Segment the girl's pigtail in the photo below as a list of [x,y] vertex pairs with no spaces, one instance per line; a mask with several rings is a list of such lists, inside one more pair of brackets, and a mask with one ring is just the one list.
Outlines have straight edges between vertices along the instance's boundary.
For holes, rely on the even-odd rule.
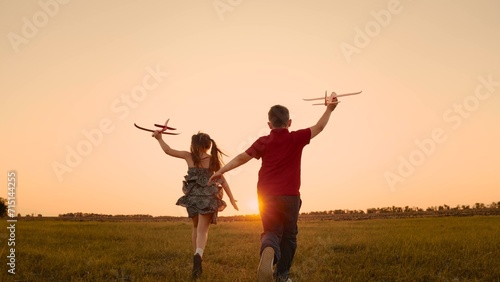
[[219,170],[222,167],[223,163],[222,159],[222,155],[225,155],[217,146],[214,140],[212,139],[210,139],[211,143],[212,141],[211,152],[210,169],[215,172]]

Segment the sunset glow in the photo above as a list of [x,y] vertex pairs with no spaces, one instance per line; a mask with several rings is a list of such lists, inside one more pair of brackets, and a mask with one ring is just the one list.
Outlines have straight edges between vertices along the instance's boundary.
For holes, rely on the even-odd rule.
[[[267,112],[274,104],[282,104],[290,109],[293,131],[314,125],[324,111],[324,106],[314,106],[303,98],[323,97],[325,92],[350,93],[360,90],[362,94],[339,98],[340,103],[326,128],[305,147],[302,158],[301,196],[303,201],[301,212],[398,206],[472,205],[477,202],[488,204],[500,200],[500,130],[500,38],[498,34],[500,1],[344,1],[226,1],[231,9],[216,8],[211,1],[9,1],[0,2],[0,78],[2,86],[0,156],[0,171],[18,171],[18,213],[53,216],[69,212],[187,216],[186,210],[175,205],[182,192],[182,182],[187,170],[186,162],[165,155],[151,134],[134,127],[134,123],[148,127],[168,121],[180,135],[165,135],[164,140],[174,149],[189,150],[191,135],[201,131],[208,133],[227,154],[226,162],[248,148],[258,137],[268,133]],[[256,187],[260,160],[252,160],[226,176],[241,209],[237,212],[229,205],[221,216],[257,214]]]

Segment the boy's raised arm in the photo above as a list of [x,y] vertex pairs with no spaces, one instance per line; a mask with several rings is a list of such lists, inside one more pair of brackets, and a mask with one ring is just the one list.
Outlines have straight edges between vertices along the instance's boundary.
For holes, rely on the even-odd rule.
[[[326,126],[330,118],[332,111],[336,108],[337,104],[329,104],[326,109],[325,111],[316,124],[310,127],[311,133],[311,139],[318,135]],[[335,99],[332,101],[336,101],[336,97]]]

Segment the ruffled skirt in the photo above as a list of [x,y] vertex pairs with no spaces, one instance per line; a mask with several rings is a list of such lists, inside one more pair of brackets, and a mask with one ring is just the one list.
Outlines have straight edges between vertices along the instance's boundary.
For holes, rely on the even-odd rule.
[[215,184],[207,186],[208,178],[195,175],[190,175],[188,174],[183,182],[183,188],[182,188],[184,195],[177,200],[176,205],[182,206],[187,208],[188,215],[191,219],[199,214],[213,214],[210,224],[217,224],[217,215],[219,211],[223,211],[227,205],[222,199],[223,195],[222,187],[215,185]]

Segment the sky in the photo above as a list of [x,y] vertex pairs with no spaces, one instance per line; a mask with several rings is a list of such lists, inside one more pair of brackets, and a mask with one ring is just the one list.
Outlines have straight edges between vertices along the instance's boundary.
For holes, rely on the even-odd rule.
[[[398,206],[422,207],[500,202],[500,51],[498,1],[415,1],[405,0],[341,1],[258,0],[148,1],[114,0],[103,1],[57,0],[24,1],[4,0],[0,2],[0,96],[0,167],[4,199],[8,196],[8,173],[15,170],[15,213],[55,216],[69,212],[187,216],[185,209],[176,205],[187,169],[185,161],[167,156],[149,133],[135,129],[134,123],[147,127],[166,120],[182,134],[163,138],[174,149],[189,150],[191,134],[207,132],[227,155],[226,162],[245,150],[260,136],[268,134],[267,113],[271,105],[282,104],[290,109],[293,131],[314,125],[324,111],[324,106],[313,106],[302,98],[322,97],[325,91],[340,93],[364,91],[359,95],[342,98],[327,127],[305,147],[302,160],[301,212]],[[225,175],[241,209],[237,212],[229,205],[220,216],[256,214],[256,186],[260,160],[252,161]]]

